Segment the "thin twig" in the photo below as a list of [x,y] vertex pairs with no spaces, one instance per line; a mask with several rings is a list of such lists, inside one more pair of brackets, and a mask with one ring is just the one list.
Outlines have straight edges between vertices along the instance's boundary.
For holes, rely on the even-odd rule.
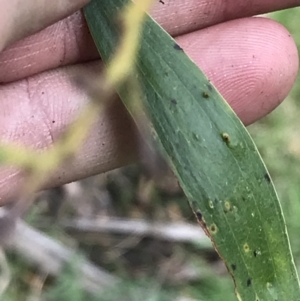
[[172,223],[168,223],[148,222],[144,220],[134,220],[113,218],[105,219],[79,218],[80,219],[63,220],[62,225],[68,230],[79,232],[100,233],[114,233],[127,235],[144,236],[148,236],[174,242],[183,242],[196,243],[204,248],[211,248],[211,243],[203,231],[200,226],[180,222]]

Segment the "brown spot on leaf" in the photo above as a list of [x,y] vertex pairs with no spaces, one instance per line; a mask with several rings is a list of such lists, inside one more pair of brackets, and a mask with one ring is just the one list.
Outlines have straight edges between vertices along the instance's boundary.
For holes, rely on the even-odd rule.
[[211,224],[213,225],[210,225],[209,229],[212,234],[216,234],[217,232],[217,226],[215,224]]
[[249,243],[245,243],[243,247],[245,252],[249,252],[250,248],[248,244]]

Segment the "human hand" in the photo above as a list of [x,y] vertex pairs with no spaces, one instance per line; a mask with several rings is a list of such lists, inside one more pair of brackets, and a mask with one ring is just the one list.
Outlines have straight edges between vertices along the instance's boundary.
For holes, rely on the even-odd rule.
[[[16,1],[2,0],[0,46],[0,50],[6,48],[0,55],[0,80],[3,84],[0,88],[0,133],[1,141],[11,141],[39,149],[47,149],[52,145],[89,99],[86,95],[72,84],[72,78],[77,74],[99,69],[101,64],[81,13],[77,12],[65,19],[55,22],[72,13],[88,2],[88,0],[59,1],[33,0],[23,1],[21,5]],[[300,5],[300,0],[255,0],[251,1],[237,0],[164,0],[156,2],[152,14],[172,35],[176,36],[178,42],[207,75],[227,100],[245,124],[249,124],[264,116],[277,106],[286,96],[294,83],[298,70],[298,57],[295,45],[288,32],[280,25],[271,20],[260,18],[238,18],[290,7]],[[132,123],[120,101],[112,106],[109,111],[99,117],[88,138],[73,162],[62,167],[49,181],[47,187],[55,186],[115,168],[135,160],[137,152]],[[0,203],[4,203],[20,187],[23,177],[19,170],[4,168],[0,172]],[[24,39],[22,38],[45,27],[50,24],[54,25]]]

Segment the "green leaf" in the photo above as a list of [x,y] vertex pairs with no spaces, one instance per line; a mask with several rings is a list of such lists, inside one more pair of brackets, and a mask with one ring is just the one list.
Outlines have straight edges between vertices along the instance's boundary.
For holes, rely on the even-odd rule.
[[[136,62],[137,76],[145,97],[144,102],[160,143],[163,148],[199,222],[211,239],[215,248],[225,263],[234,280],[238,299],[248,301],[293,301],[300,300],[299,282],[292,257],[286,228],[280,204],[270,177],[252,140],[242,123],[206,77],[167,33],[148,16],[143,29],[140,48]],[[85,15],[93,37],[104,62],[108,62],[117,45],[119,27],[116,18],[128,0],[95,0],[85,7]],[[117,91],[125,104],[130,103],[130,93],[124,87]]]

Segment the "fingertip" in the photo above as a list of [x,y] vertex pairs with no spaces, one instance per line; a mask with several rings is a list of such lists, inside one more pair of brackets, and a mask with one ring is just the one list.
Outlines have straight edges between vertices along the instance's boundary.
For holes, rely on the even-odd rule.
[[282,102],[288,94],[294,84],[298,71],[299,63],[297,47],[289,32],[281,24],[269,19],[257,17],[231,21],[194,33],[180,37],[179,42],[191,57],[202,69],[211,80],[246,125],[250,124],[268,114]]

